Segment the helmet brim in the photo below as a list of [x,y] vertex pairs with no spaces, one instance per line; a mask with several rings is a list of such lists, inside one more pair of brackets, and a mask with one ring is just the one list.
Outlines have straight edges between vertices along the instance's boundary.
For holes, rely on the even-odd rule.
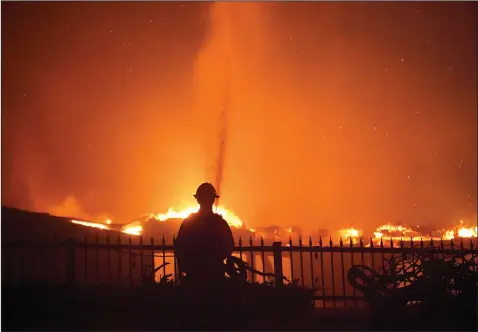
[[[199,196],[195,194],[193,196],[197,199]],[[216,194],[215,197],[216,198],[220,198],[220,196]]]

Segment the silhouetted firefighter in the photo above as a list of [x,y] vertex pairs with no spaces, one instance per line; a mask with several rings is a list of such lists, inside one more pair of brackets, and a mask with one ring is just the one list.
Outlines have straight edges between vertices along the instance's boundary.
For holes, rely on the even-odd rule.
[[179,270],[186,275],[181,277],[181,282],[185,282],[188,284],[199,284],[203,286],[207,283],[216,283],[225,279],[225,273],[224,260],[233,253],[234,243],[232,232],[226,221],[219,215],[213,212],[213,205],[216,199],[219,198],[213,185],[209,183],[203,183],[198,188],[194,196],[200,206],[199,211],[186,218],[181,224],[176,242],[175,252],[178,260]]

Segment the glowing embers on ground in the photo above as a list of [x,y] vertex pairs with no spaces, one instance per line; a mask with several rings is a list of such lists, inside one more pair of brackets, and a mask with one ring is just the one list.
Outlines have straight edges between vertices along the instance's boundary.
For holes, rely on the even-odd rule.
[[[147,219],[151,220],[155,220],[159,222],[163,222],[169,219],[182,219],[186,218],[190,215],[198,211],[199,207],[190,207],[180,210],[176,210],[172,208],[168,209],[167,213],[161,214],[151,214]],[[216,213],[221,214],[228,224],[232,227],[238,228],[242,228],[245,224],[235,214],[220,205],[216,210]],[[143,231],[143,227],[141,221],[135,221],[123,227],[121,231],[124,233],[132,235],[141,235]]]

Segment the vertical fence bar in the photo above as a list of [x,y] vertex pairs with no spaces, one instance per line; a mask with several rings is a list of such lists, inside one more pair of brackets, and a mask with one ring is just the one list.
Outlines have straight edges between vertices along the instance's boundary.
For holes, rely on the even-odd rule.
[[[249,238],[250,253],[251,267],[253,270],[254,268],[254,255],[252,249],[253,243],[251,235]],[[251,272],[252,283],[255,283],[255,273],[253,272]]]
[[85,235],[84,240],[85,247],[84,248],[84,280],[86,286],[88,283],[88,240],[87,235]]
[[380,238],[380,243],[379,245],[381,249],[381,267],[383,273],[385,270],[385,264],[384,247],[383,240],[384,239]]
[[[361,261],[361,265],[365,265],[364,256],[364,250],[363,252],[364,245],[362,237],[361,236],[359,243],[359,245],[361,249],[360,253]],[[363,302],[366,303],[365,298],[364,296]]]
[[[166,276],[166,254],[165,249],[166,241],[164,233],[162,236],[162,261],[163,269],[162,267],[163,273],[163,277]],[[174,251],[174,255],[175,257],[175,253]],[[176,279],[176,276],[175,277]]]
[[133,266],[132,257],[132,243],[131,234],[128,239],[128,247],[129,265],[129,286],[131,289],[133,281],[132,278],[132,264]]
[[326,302],[325,298],[326,294],[325,289],[326,291],[325,284],[324,266],[323,251],[323,244],[321,236],[319,236],[319,242],[320,254],[320,258],[321,278],[322,293],[323,299],[323,308],[326,308]]
[[150,281],[153,285],[156,281],[155,276],[155,261],[154,244],[154,239],[152,235],[150,239],[151,251],[151,279]]
[[470,238],[469,245],[471,253],[471,266],[472,270],[476,273],[476,266],[475,268],[476,263],[475,258],[476,260],[476,253],[474,251],[474,245],[473,240],[474,239]]
[[140,268],[141,284],[145,283],[144,282],[145,277],[144,274],[144,267],[143,242],[143,237],[141,234],[139,239],[140,249]]
[[[405,275],[406,271],[405,273],[406,255],[406,253],[404,249],[403,237],[402,239],[401,237],[400,242],[400,247],[402,250],[402,272],[401,270],[402,275]],[[406,287],[407,285],[407,281],[404,277],[403,281],[404,279],[403,287]]]
[[239,251],[240,259],[243,260],[242,242],[242,238],[243,237],[239,236]]
[[[394,253],[392,253],[390,258],[390,262],[392,263],[396,260],[395,259]],[[390,238],[390,248],[394,248],[394,245],[393,240],[394,239]],[[397,284],[397,283],[392,284],[395,285],[392,287],[396,288]],[[396,273],[396,271],[393,271],[393,273]],[[390,265],[390,269],[392,266],[393,265]]]
[[99,278],[99,241],[98,232],[95,232],[95,273],[96,281],[98,284]]
[[121,235],[118,235],[117,243],[118,245],[118,279],[120,286],[122,283],[122,267],[121,244]]
[[[243,237],[239,236],[239,251],[240,259],[243,260],[243,256],[242,243],[242,238]],[[244,279],[245,277],[244,281],[247,281],[247,273],[244,273]]]
[[106,240],[107,246],[106,252],[107,258],[106,256],[107,272],[107,277],[108,283],[111,283],[111,262],[110,253],[111,249],[110,244],[110,238],[107,232],[106,236]]
[[290,260],[291,278],[291,282],[294,282],[294,272],[293,257],[292,244],[292,240],[290,236],[289,239],[289,246]]
[[[178,265],[178,263],[176,255],[176,250],[175,250],[171,253],[173,254],[174,272],[174,280],[178,280],[179,276]],[[173,235],[173,242],[175,248],[176,246],[176,235]]]
[[[336,308],[336,301],[335,284],[335,280],[334,261],[333,253],[332,249],[330,253],[331,263],[331,270],[332,284],[333,308]],[[332,238],[330,236],[329,245],[331,249],[333,246]]]
[[[355,287],[352,287],[352,294],[354,298],[353,303],[354,303],[354,307],[357,307],[356,295],[356,291]],[[351,249],[350,255],[351,253],[351,266],[354,266],[354,253]],[[354,244],[352,238],[350,238],[350,240],[349,244],[350,248],[353,248]]]
[[274,242],[273,245],[274,270],[274,275],[276,276],[275,281],[275,285],[278,286],[282,286],[283,284],[283,278],[282,257],[282,249],[281,247],[282,243],[280,242]]
[[[176,251],[174,250],[172,254],[173,254],[173,270],[174,280],[178,280],[179,276],[179,274],[177,270],[177,258],[175,253]],[[173,237],[173,245],[175,249],[176,243],[176,238],[174,234]]]
[[346,292],[345,274],[344,257],[344,253],[343,251],[344,249],[342,237],[340,237],[340,239],[339,246],[341,250],[340,253],[341,262],[342,288],[344,300],[344,307],[347,307]]
[[313,252],[313,244],[312,239],[313,238],[309,237],[309,242],[310,258],[311,280],[312,298],[312,306],[315,307],[315,281],[314,276],[313,259],[314,261]]
[[262,267],[263,279],[263,283],[267,282],[266,281],[265,276],[266,271],[265,270],[265,259],[264,242],[262,235],[260,239],[261,251]]
[[[412,263],[412,267],[413,275],[415,276],[416,274],[416,265],[417,267],[416,261],[418,257],[416,256],[418,256],[414,250],[413,250],[415,247],[412,236],[410,239],[410,245],[412,249],[410,252],[411,259]],[[413,276],[413,281],[415,281],[415,277],[414,278]]]
[[67,244],[66,249],[67,247],[67,263],[66,261],[67,270],[66,281],[68,286],[73,287],[74,287],[75,283],[75,241],[72,239],[68,239],[66,243]]
[[303,265],[303,245],[301,236],[299,236],[299,244],[300,264],[301,282],[302,286],[305,286],[304,272]]
[[[372,270],[376,271],[375,270],[375,261],[374,256],[375,256],[373,251],[371,253],[371,264]],[[370,248],[372,248],[373,250],[374,247],[373,239],[371,237],[370,240]]]

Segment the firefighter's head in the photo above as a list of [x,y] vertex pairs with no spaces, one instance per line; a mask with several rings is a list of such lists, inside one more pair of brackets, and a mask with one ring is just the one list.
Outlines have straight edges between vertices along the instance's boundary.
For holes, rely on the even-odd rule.
[[197,188],[196,194],[194,196],[196,199],[199,205],[204,206],[212,206],[217,198],[219,198],[219,194],[218,196],[215,187],[210,183],[207,182],[202,184]]

